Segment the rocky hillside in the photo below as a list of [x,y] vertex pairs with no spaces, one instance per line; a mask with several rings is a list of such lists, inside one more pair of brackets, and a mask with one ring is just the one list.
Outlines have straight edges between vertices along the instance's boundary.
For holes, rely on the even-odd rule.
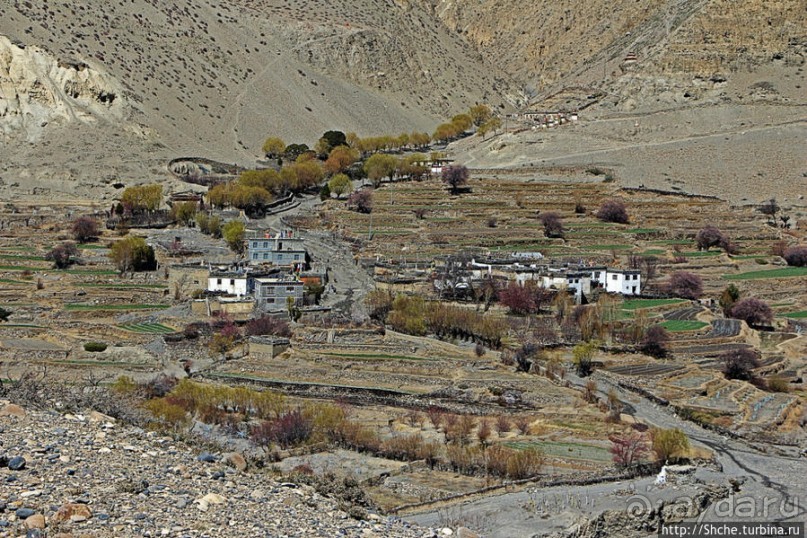
[[[206,2],[137,0],[49,2],[45,0],[5,1],[0,26],[0,124],[0,188],[7,187],[8,196],[99,197],[98,185],[107,198],[115,194],[110,183],[166,178],[164,161],[181,155],[202,155],[225,162],[253,163],[268,134],[311,144],[327,129],[354,131],[364,136],[433,129],[439,122],[482,100],[504,109],[519,101],[517,85],[497,67],[489,63],[463,39],[417,5],[378,0],[326,3],[309,0],[211,0]],[[82,87],[75,93],[77,80],[93,93],[89,101]],[[115,94],[115,102],[103,101]]]
[[[312,143],[327,129],[340,128],[368,135],[415,129],[431,129],[435,123],[475,102],[484,101],[504,106],[517,98],[514,88],[496,68],[489,65],[461,38],[430,17],[426,10],[379,0],[325,4],[313,1],[259,1],[215,0],[203,3],[180,0],[161,2],[142,0],[98,3],[78,0],[57,5],[43,0],[14,1],[0,22],[0,33],[25,46],[36,46],[49,52],[49,61],[87,64],[120,83],[131,108],[130,121],[152,129],[160,142],[181,152],[207,151],[220,158],[253,157],[268,133]],[[27,86],[15,84],[16,94],[25,95]]]
[[[524,3],[514,0],[484,0],[477,2],[451,2],[444,0],[423,0],[449,28],[461,34],[485,56],[494,60],[535,95],[554,91],[563,86],[600,84],[614,80],[628,70],[654,76],[677,77],[684,79],[717,77],[723,79],[735,72],[751,71],[774,62],[801,64],[807,55],[807,12],[801,0],[750,1],[738,2],[730,0],[625,0],[603,1],[545,0]],[[627,66],[625,60],[633,52],[638,62]]]
[[333,538],[337,536],[398,538],[437,536],[429,530],[413,528],[394,518],[372,516],[366,521],[353,519],[332,499],[321,495],[308,486],[274,480],[267,472],[250,470],[238,453],[223,455],[196,450],[172,439],[123,424],[94,411],[83,415],[27,410],[7,402],[0,402],[0,529],[0,536],[57,537],[135,536],[216,537],[269,536]]

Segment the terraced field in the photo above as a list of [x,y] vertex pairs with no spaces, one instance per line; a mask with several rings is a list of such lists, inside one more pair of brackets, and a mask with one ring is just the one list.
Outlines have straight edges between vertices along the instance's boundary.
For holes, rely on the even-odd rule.
[[130,323],[128,324],[119,324],[118,327],[131,332],[150,334],[169,334],[177,331],[159,323]]
[[679,332],[694,331],[702,329],[705,327],[709,326],[709,323],[692,320],[668,320],[658,324],[671,332]]
[[722,275],[725,280],[744,280],[767,279],[789,278],[802,277],[807,276],[807,267],[788,267],[771,270],[766,270],[752,271],[735,274]]
[[606,368],[607,371],[615,374],[629,376],[660,376],[669,374],[678,371],[683,370],[684,367],[681,365],[665,363],[650,363],[639,365],[623,365]]
[[670,299],[633,299],[625,300],[622,304],[622,309],[627,310],[647,309],[687,302],[685,300],[672,298]]
[[[587,182],[566,182],[540,183],[497,178],[502,171],[474,171],[478,175],[469,182],[470,192],[450,197],[443,184],[435,179],[414,183],[403,182],[388,184],[374,190],[373,212],[368,215],[348,211],[343,201],[329,200],[319,219],[301,218],[294,222],[301,227],[338,229],[360,245],[360,256],[373,257],[379,255],[389,260],[428,258],[470,249],[478,249],[510,253],[516,251],[539,251],[553,257],[585,257],[596,263],[611,264],[619,254],[643,254],[664,258],[673,256],[672,247],[690,246],[681,253],[699,264],[706,260],[722,263],[721,251],[695,251],[692,237],[706,224],[717,221],[725,222],[724,231],[731,237],[742,237],[750,243],[777,239],[752,211],[739,211],[718,200],[658,195],[650,192],[624,191],[612,185]],[[621,198],[626,202],[632,223],[625,225],[600,222],[593,214],[601,201],[610,198]],[[547,211],[557,212],[563,220],[566,231],[566,241],[546,239],[538,216]],[[575,205],[590,205],[585,212],[575,213]]]
[[143,310],[156,310],[168,308],[171,305],[153,304],[90,304],[70,303],[64,305],[64,309],[68,311],[120,311]]
[[664,316],[665,320],[695,320],[696,316],[703,311],[703,307],[692,307],[686,308],[665,312]]
[[689,346],[677,348],[674,351],[676,355],[693,355],[716,356],[727,351],[753,348],[749,344],[739,343],[729,343],[727,344],[708,344],[693,346]]
[[739,335],[741,330],[742,325],[739,320],[731,319],[717,319],[712,322],[712,328],[709,333],[707,333],[706,338],[718,338],[733,337]]
[[588,444],[569,442],[543,441],[521,441],[504,443],[508,447],[521,450],[536,447],[541,449],[546,456],[567,459],[574,459],[600,462],[604,463],[612,461],[612,456],[607,448]]

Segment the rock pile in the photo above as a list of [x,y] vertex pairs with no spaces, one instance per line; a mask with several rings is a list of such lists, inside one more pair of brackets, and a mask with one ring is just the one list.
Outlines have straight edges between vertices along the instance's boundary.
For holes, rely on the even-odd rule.
[[278,481],[267,472],[249,469],[241,454],[220,454],[188,446],[169,437],[121,423],[99,413],[76,415],[20,409],[0,400],[0,538],[24,536],[29,538],[44,537],[147,536],[200,537],[381,537],[404,538],[437,535],[434,531],[414,528],[398,519],[372,515],[365,521],[352,519],[335,501],[318,493],[308,486]]

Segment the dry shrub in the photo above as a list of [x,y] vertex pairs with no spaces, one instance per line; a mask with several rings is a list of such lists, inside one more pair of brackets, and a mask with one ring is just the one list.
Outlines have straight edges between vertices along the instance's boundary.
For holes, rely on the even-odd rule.
[[149,399],[154,398],[160,398],[165,396],[174,389],[178,381],[176,377],[164,374],[160,374],[144,384],[143,389],[145,398]]
[[209,348],[211,352],[217,354],[221,354],[226,352],[230,350],[233,346],[234,342],[234,338],[231,336],[226,336],[222,334],[215,334],[212,338],[209,344]]
[[501,445],[493,445],[486,452],[486,465],[488,473],[494,476],[516,480],[533,477],[539,473],[544,463],[545,459],[543,452],[536,447],[519,450],[508,448]]
[[587,403],[596,403],[597,399],[597,383],[593,380],[588,380],[585,385],[583,397]]
[[157,420],[159,424],[171,427],[181,427],[188,423],[188,417],[184,408],[176,404],[171,402],[166,398],[155,398],[144,403],[143,406]]
[[476,434],[480,444],[485,446],[492,434],[492,430],[489,419],[483,419],[480,424]]
[[530,417],[524,416],[519,416],[514,419],[514,424],[518,432],[522,435],[528,435],[530,431],[530,426],[532,421]]
[[485,460],[484,453],[480,447],[476,446],[466,446],[455,444],[446,446],[446,455],[449,465],[453,471],[463,474],[472,475],[477,473],[485,467]]
[[768,379],[766,384],[769,391],[774,392],[786,393],[790,392],[790,386],[788,380],[782,377],[776,376]]
[[318,403],[314,404],[309,404],[305,409],[305,414],[311,422],[313,427],[313,435],[317,441],[324,440],[331,440],[339,437],[347,419],[346,413],[343,407],[336,405],[324,403]]
[[685,433],[677,429],[662,429],[654,428],[651,432],[652,449],[658,462],[663,463],[672,458],[682,457],[690,446],[689,441]]
[[446,413],[441,409],[435,406],[431,406],[427,409],[426,414],[429,420],[435,429],[439,429],[443,423],[445,418]]
[[422,414],[415,410],[409,410],[406,414],[405,418],[407,423],[411,427],[418,427],[418,426],[422,428],[424,422],[424,418]]
[[273,421],[263,421],[252,429],[251,438],[258,445],[268,445],[274,442],[284,449],[302,444],[308,441],[313,431],[313,425],[311,420],[303,414],[302,410],[296,409],[283,414]]
[[476,420],[471,415],[460,415],[456,423],[449,433],[454,441],[465,445],[468,441],[471,433],[476,426]]
[[518,450],[507,459],[506,470],[507,477],[515,480],[527,478],[537,475],[542,467],[545,460],[543,452],[537,448],[530,448],[522,450]]
[[432,468],[437,461],[440,448],[438,444],[434,442],[428,442],[419,434],[414,434],[410,435],[403,435],[391,437],[383,442],[381,446],[381,453],[388,458],[406,461],[425,460]]
[[507,417],[503,415],[499,415],[496,419],[495,424],[495,428],[497,433],[501,436],[501,435],[510,431],[511,425],[510,421]]
[[349,449],[364,452],[379,453],[382,444],[377,434],[374,430],[363,425],[350,421],[345,421],[340,429],[335,432],[331,440],[335,443]]
[[119,376],[110,388],[113,393],[121,395],[133,395],[137,393],[139,389],[139,385],[129,376]]

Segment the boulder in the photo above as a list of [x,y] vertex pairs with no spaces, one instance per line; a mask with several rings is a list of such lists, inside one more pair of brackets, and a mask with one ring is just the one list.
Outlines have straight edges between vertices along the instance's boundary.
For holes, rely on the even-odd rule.
[[58,523],[68,521],[75,522],[84,521],[92,517],[92,513],[89,507],[85,504],[73,503],[68,503],[61,506],[54,516],[52,517],[52,521]]
[[18,418],[25,418],[26,414],[25,410],[21,407],[17,405],[13,404],[7,404],[0,409],[0,416],[12,416]]
[[247,467],[247,463],[243,455],[239,453],[235,452],[231,452],[223,455],[223,461],[233,467],[240,472],[244,472]]
[[45,529],[45,520],[44,515],[38,513],[30,516],[24,520],[24,524],[27,529]]

